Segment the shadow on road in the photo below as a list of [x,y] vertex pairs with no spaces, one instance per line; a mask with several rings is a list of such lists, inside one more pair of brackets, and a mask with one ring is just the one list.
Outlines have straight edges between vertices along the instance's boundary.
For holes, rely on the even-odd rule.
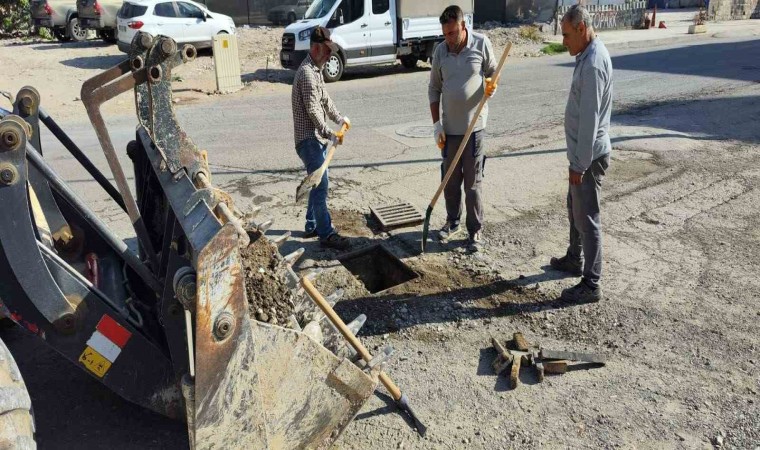
[[[623,70],[658,73],[699,76],[746,81],[760,81],[760,40],[755,39],[750,41],[722,43],[698,44],[658,50],[654,49],[644,52],[611,57],[614,70]],[[564,67],[575,67],[575,62],[557,64]]]
[[[674,138],[684,138],[698,140],[739,140],[749,143],[760,143],[760,129],[757,125],[760,121],[760,96],[732,96],[734,97],[704,98],[692,100],[679,100],[655,103],[648,106],[645,105],[632,110],[625,114],[614,117],[613,130],[615,124],[634,126],[643,126],[674,131],[682,134],[662,134],[647,136],[625,137],[613,138],[613,143],[631,139]],[[760,84],[760,65],[756,74]]]
[[0,336],[14,355],[31,396],[36,426],[36,439],[40,449],[102,449],[107,441],[109,450],[134,449],[164,449],[169,441],[173,448],[188,448],[187,429],[183,421],[169,419],[126,401],[50,348],[40,339],[18,327],[0,331]]
[[105,55],[103,56],[92,56],[78,57],[60,61],[60,63],[66,66],[84,69],[96,69],[105,70],[117,65],[124,61],[128,57],[125,55]]
[[[380,335],[423,324],[457,322],[467,319],[483,319],[510,316],[547,309],[558,309],[574,305],[544,298],[536,290],[520,286],[517,280],[499,280],[486,284],[460,288],[425,295],[405,294],[395,294],[375,295],[338,302],[334,308],[342,318],[352,318],[365,313],[368,321],[359,334],[372,336]],[[403,319],[394,319],[393,314],[402,304],[408,312]],[[415,337],[424,340],[426,336]],[[418,330],[423,333],[428,330],[424,330]]]

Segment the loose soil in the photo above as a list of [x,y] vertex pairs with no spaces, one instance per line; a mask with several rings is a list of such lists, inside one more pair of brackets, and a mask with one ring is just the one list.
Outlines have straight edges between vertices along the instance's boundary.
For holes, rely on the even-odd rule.
[[260,321],[275,324],[287,324],[289,317],[293,314],[294,308],[292,300],[293,295],[278,269],[281,259],[275,246],[268,241],[263,235],[257,233],[252,236],[249,246],[241,252],[245,274],[246,291],[249,304],[249,311],[250,317]]

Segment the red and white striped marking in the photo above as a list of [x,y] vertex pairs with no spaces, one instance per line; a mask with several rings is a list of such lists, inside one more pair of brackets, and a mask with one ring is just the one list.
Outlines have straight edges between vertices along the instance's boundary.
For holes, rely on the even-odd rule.
[[80,357],[79,361],[92,372],[99,377],[103,377],[107,372],[118,357],[124,347],[131,337],[132,333],[130,332],[109,316],[104,314],[98,323],[96,329],[87,342],[87,346]]

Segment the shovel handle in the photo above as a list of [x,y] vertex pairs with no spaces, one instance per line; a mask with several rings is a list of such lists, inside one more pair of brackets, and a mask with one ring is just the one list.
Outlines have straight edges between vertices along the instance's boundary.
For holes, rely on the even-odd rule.
[[[302,286],[308,294],[329,319],[338,329],[343,336],[367,363],[372,359],[371,354],[351,331],[312,283],[306,277],[302,277],[300,282]],[[396,401],[400,400],[402,396],[401,391],[385,372],[380,372],[379,379]]]
[[[443,179],[430,204],[433,207],[436,203],[452,175],[464,150],[483,109],[489,97],[484,93],[473,118],[470,123],[461,143]],[[509,42],[503,52],[501,58],[492,78],[498,84],[502,69],[513,43]]]
[[[327,168],[327,167],[331,161],[337,147],[338,143],[337,137],[334,137],[331,141],[331,146],[329,150],[324,163],[323,163],[322,167]],[[348,131],[348,126],[344,123],[341,127],[339,133],[344,133]]]

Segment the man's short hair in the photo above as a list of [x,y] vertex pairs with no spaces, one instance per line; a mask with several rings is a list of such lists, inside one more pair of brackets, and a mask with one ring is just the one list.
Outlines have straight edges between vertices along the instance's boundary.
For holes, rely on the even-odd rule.
[[568,22],[573,28],[577,28],[580,23],[584,23],[587,29],[593,29],[593,21],[587,9],[583,6],[579,4],[575,4],[569,8],[569,9],[564,15],[561,22]]
[[464,19],[464,12],[459,6],[455,5],[451,5],[446,8],[443,12],[439,19],[440,24],[444,25],[452,21],[456,23],[461,23]]

